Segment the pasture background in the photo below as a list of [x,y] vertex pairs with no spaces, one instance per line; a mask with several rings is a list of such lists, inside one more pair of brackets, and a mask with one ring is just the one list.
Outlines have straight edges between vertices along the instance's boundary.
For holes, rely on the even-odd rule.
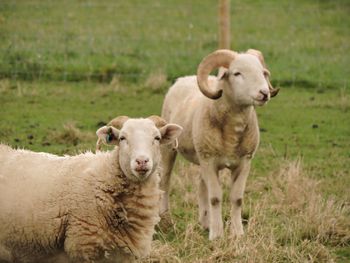
[[[206,242],[207,234],[196,223],[196,187],[197,169],[180,159],[175,170],[172,195],[174,226],[157,234],[154,251],[149,261],[174,262],[347,262],[350,258],[349,200],[350,138],[350,102],[349,79],[350,1],[305,0],[285,1],[267,1],[250,0],[246,1],[231,1],[232,49],[242,51],[252,48],[261,50],[272,74],[272,83],[281,89],[280,94],[265,107],[258,109],[261,132],[261,144],[254,160],[245,198],[244,217],[247,222],[245,238],[238,242],[220,241],[213,243]],[[217,2],[212,0],[142,1],[39,1],[1,0],[0,8],[0,141],[16,147],[59,154],[71,154],[94,148],[96,129],[117,115],[144,116],[160,113],[162,100],[169,86],[179,76],[194,74],[197,66],[203,57],[217,48]],[[288,210],[289,203],[279,208],[277,189],[287,198],[290,192],[277,182],[294,185],[302,199],[296,212]],[[302,213],[313,201],[318,207],[311,215]],[[294,171],[296,180],[284,181],[289,171]],[[313,229],[312,225],[328,222],[319,229]],[[223,175],[223,182],[228,185],[227,175]],[[228,207],[224,206],[226,217],[228,221]],[[314,216],[316,221],[307,221]],[[278,210],[270,210],[276,205]],[[333,231],[326,231],[329,226]]]

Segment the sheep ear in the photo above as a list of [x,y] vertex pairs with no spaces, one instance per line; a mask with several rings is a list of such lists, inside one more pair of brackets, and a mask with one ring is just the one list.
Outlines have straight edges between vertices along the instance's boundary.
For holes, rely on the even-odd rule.
[[98,136],[98,140],[97,145],[100,141],[101,142],[108,145],[116,145],[118,144],[119,130],[111,126],[103,126],[96,131],[96,135]]
[[230,71],[226,68],[222,67],[220,67],[218,72],[217,79],[221,80],[223,79],[227,79],[229,75],[228,71]]
[[163,144],[168,144],[172,142],[178,138],[182,132],[183,128],[181,126],[174,124],[168,124],[159,129],[159,130],[161,134],[161,139],[160,143]]

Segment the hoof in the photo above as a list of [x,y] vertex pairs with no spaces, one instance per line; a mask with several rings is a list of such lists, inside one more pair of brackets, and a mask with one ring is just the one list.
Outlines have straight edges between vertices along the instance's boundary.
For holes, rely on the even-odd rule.
[[243,237],[244,233],[243,231],[235,231],[231,230],[230,237],[232,239],[241,239],[239,238]]
[[206,213],[204,216],[204,214],[200,216],[199,221],[200,224],[204,230],[209,230],[209,217]]
[[210,241],[221,238],[225,235],[224,234],[223,223],[221,222],[217,222],[216,224],[212,224],[210,227],[209,232],[209,239]]
[[209,232],[209,240],[211,241],[222,238],[223,237],[223,233],[213,233]]

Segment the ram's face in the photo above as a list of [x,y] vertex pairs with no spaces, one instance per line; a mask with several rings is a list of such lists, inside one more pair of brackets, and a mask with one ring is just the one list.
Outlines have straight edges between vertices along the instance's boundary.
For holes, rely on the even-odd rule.
[[239,54],[236,59],[232,61],[228,70],[226,78],[229,84],[224,91],[233,102],[242,105],[256,105],[260,106],[263,105],[270,100],[271,94],[270,96],[269,84],[268,79],[269,73],[263,66],[260,62],[257,57],[249,54]]

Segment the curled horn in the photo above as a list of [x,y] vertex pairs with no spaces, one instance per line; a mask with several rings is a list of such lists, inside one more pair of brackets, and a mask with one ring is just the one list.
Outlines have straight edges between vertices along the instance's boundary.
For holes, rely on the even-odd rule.
[[222,90],[220,89],[218,90],[214,88],[209,86],[208,79],[210,72],[217,68],[224,67],[229,68],[230,63],[234,60],[236,56],[236,52],[229,50],[225,49],[221,49],[214,52],[205,57],[199,65],[197,71],[197,82],[200,89],[203,94],[207,97],[213,99],[219,99],[222,95]]
[[261,51],[253,49],[248,49],[246,53],[256,56],[259,60],[267,72],[266,78],[269,88],[271,96],[272,97],[276,96],[278,94],[279,90],[278,88],[273,88],[273,87],[269,79],[270,73],[267,69],[266,63],[265,63],[263,55]]
[[265,69],[266,68],[267,68],[266,64],[264,60],[264,58],[261,51],[253,49],[248,49],[246,53],[256,56],[259,60]]
[[[112,126],[116,128],[117,129],[121,129],[123,125],[129,118],[130,117],[124,116],[119,116],[115,118],[108,123],[107,126]],[[99,137],[96,143],[96,152],[100,151],[102,146],[103,142]]]
[[269,79],[269,76],[266,77],[266,78],[269,88],[270,92],[270,96],[273,97],[274,97],[278,94],[280,89],[278,88],[273,88],[273,87]]
[[147,118],[149,119],[155,123],[155,125],[158,129],[166,125],[167,123],[164,119],[156,115],[153,115]]

